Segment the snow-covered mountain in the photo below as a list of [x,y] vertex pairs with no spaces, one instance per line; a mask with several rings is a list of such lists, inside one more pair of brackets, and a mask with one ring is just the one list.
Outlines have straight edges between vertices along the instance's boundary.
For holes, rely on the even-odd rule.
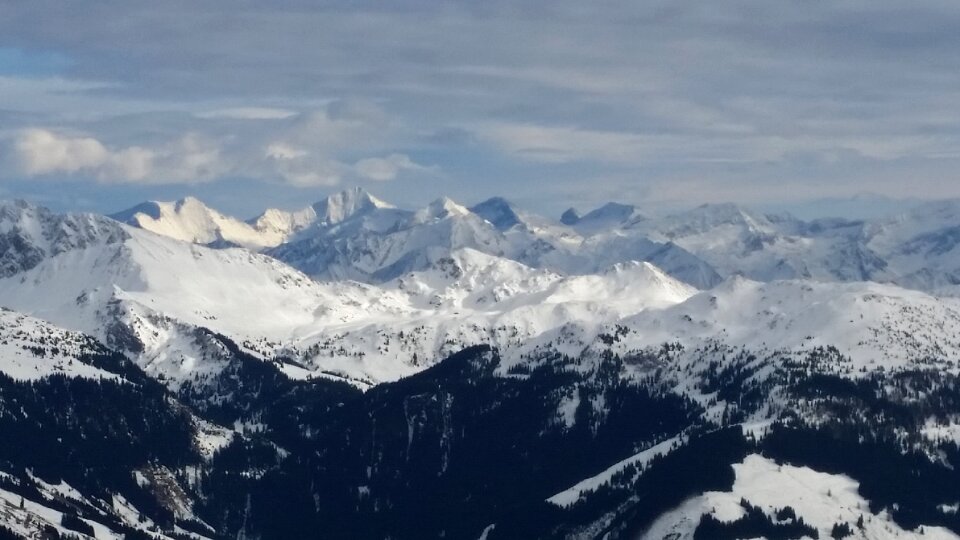
[[[960,257],[957,252],[960,205],[957,201],[930,202],[902,215],[867,221],[822,219],[806,222],[785,214],[763,214],[732,204],[706,205],[664,217],[650,218],[628,203],[608,203],[582,216],[571,208],[557,222],[522,210],[498,196],[468,208],[444,197],[418,210],[401,210],[356,187],[333,195],[296,212],[270,209],[248,222],[226,216],[190,198],[174,203],[146,203],[113,216],[125,223],[177,239],[215,247],[241,246],[266,253],[320,280],[352,279],[377,285],[405,272],[425,268],[432,260],[459,249],[468,248],[563,274],[593,274],[618,263],[634,260],[649,261],[679,279],[699,288],[708,288],[735,274],[756,280],[797,279],[889,282],[921,290],[949,293],[960,288]],[[19,258],[37,258],[29,253],[20,253]],[[16,233],[5,241],[17,243]]]
[[865,227],[866,245],[875,252],[882,253],[888,265],[886,276],[906,286],[930,290],[956,290],[960,279],[960,200],[950,200],[924,204],[906,213],[886,219],[878,220]]
[[174,202],[146,202],[110,216],[118,221],[182,241],[206,245],[239,246],[256,249],[277,245],[284,241],[294,227],[300,220],[296,213],[281,215],[274,211],[266,211],[264,220],[251,224],[223,214],[208,207],[196,198],[188,197]]
[[[433,363],[462,346],[493,340],[505,346],[575,320],[587,325],[608,322],[653,306],[662,307],[694,294],[695,289],[671,278],[649,264],[620,264],[599,275],[566,276],[467,248],[450,251],[426,251],[417,271],[406,271],[378,286],[349,282],[318,282],[272,258],[238,248],[214,250],[129,227],[122,242],[101,242],[43,259],[30,269],[0,281],[0,303],[78,331],[83,331],[135,354],[142,368],[176,386],[184,381],[211,378],[225,365],[217,350],[196,336],[198,327],[224,334],[261,358],[292,357],[302,368],[290,368],[295,376],[325,373],[369,383],[396,379]],[[454,235],[462,233],[452,216],[468,217],[467,224],[487,228],[486,222],[453,203],[441,202],[411,217],[436,228],[417,227],[413,231],[438,231]],[[390,348],[381,341],[406,334],[395,339],[400,349]]]
[[[65,241],[74,248],[44,256],[30,268],[0,280],[0,304],[70,329],[90,334],[133,355],[140,366],[175,389],[186,381],[211,380],[228,364],[221,347],[205,338],[200,328],[222,334],[264,360],[285,358],[284,370],[293,377],[332,376],[370,385],[412,374],[469,345],[494,345],[509,362],[562,337],[571,353],[587,349],[614,324],[631,330],[622,342],[638,349],[670,341],[694,345],[714,340],[761,349],[774,346],[799,349],[830,344],[870,362],[882,352],[902,363],[937,353],[953,356],[957,349],[947,333],[920,333],[923,327],[954,328],[956,314],[954,300],[877,284],[794,281],[763,283],[735,277],[704,293],[643,260],[668,261],[675,271],[691,263],[690,273],[705,272],[690,255],[677,261],[669,248],[637,236],[624,239],[615,232],[593,236],[578,245],[579,255],[553,247],[535,255],[538,267],[519,262],[517,235],[526,238],[536,226],[518,222],[502,232],[488,220],[449,199],[441,199],[414,213],[399,211],[384,204],[332,198],[322,220],[316,220],[303,239],[286,245],[331,261],[324,267],[352,275],[376,276],[375,284],[346,280],[320,282],[276,259],[241,248],[215,249],[173,239],[92,216],[53,216],[26,204],[13,205],[6,213],[12,223],[33,219],[36,231],[60,231],[49,222],[102,222],[100,235],[86,234],[85,242]],[[37,246],[54,245],[58,234],[37,236]],[[377,226],[386,219],[395,222],[387,231]],[[579,266],[579,272],[562,272],[554,268]],[[899,344],[903,332],[910,332],[912,342]],[[355,244],[382,248],[376,254]]]
[[957,296],[959,204],[946,201],[881,221],[803,220],[717,204],[655,219],[619,203],[554,222],[496,198],[468,207],[443,197],[417,210],[401,210],[355,188],[294,212],[271,210],[245,223],[190,200],[145,205],[111,218],[89,214],[57,214],[19,200],[0,205],[0,432],[18,444],[0,444],[0,537],[84,535],[97,538],[303,538],[320,533],[333,538],[726,538],[751,537],[956,538],[960,477],[960,300]]
[[441,198],[416,211],[410,212],[380,207],[354,215],[332,226],[312,227],[289,242],[266,252],[318,279],[350,279],[380,284],[407,272],[426,268],[431,261],[457,250],[467,248],[512,260],[531,267],[547,269],[564,274],[591,274],[621,262],[640,260],[652,262],[674,276],[695,286],[707,288],[721,279],[710,266],[672,243],[659,243],[648,239],[614,235],[583,236],[576,231],[542,218],[516,210],[511,204],[500,198],[490,199],[469,209],[447,198]]
[[255,218],[245,221],[225,215],[209,207],[195,197],[189,197],[173,202],[145,202],[110,216],[114,219],[136,227],[179,240],[215,247],[245,247],[256,251],[280,245],[310,226],[325,228],[335,225],[351,217],[369,212],[376,209],[387,209],[393,207],[360,189],[356,188],[338,193],[303,209],[292,211],[268,209]]
[[120,243],[126,238],[126,232],[114,221],[100,216],[89,214],[76,214],[58,215],[46,209],[21,200],[0,203],[0,276],[7,277],[32,268],[45,258],[71,251],[84,249],[95,245]]
[[269,357],[280,347],[290,343],[299,328],[344,322],[359,316],[374,316],[379,308],[393,309],[390,296],[358,284],[320,284],[274,259],[239,248],[214,249],[183,242],[138,229],[126,228],[123,241],[101,241],[43,258],[28,270],[0,280],[0,304],[46,319],[63,327],[97,336],[108,344],[135,353],[146,371],[176,383],[215,371],[220,364],[197,338],[194,329],[203,327],[220,332]]
[[[241,248],[211,248],[92,215],[58,215],[22,202],[4,204],[0,226],[19,239],[3,256],[17,262],[0,282],[0,304],[96,337],[135,356],[142,367],[175,387],[187,381],[212,379],[227,364],[221,351],[196,332],[205,328],[224,335],[262,359],[286,358],[285,370],[292,376],[335,376],[369,385],[412,374],[465,346],[486,344],[498,347],[506,359],[517,358],[563,335],[569,346],[584,351],[612,324],[627,325],[635,349],[675,340],[689,345],[715,340],[762,349],[775,343],[784,349],[828,345],[874,361],[881,350],[901,363],[933,354],[956,354],[949,333],[923,333],[923,326],[953,327],[956,307],[951,299],[872,283],[839,281],[843,263],[860,260],[838,249],[855,237],[871,239],[855,246],[881,249],[895,233],[912,240],[927,233],[899,233],[907,226],[920,231],[915,219],[900,218],[881,228],[839,221],[804,223],[789,217],[756,215],[732,205],[708,206],[658,220],[640,219],[589,236],[519,211],[503,199],[492,199],[470,209],[444,197],[415,212],[397,209],[355,188],[311,206],[313,214],[287,242],[262,254]],[[768,283],[733,277],[722,283],[713,266],[730,273],[790,279]],[[164,220],[206,208],[190,200]],[[636,218],[636,210],[608,206],[602,213]],[[950,218],[942,215],[924,230],[943,228]],[[813,248],[825,250],[823,259],[807,258]],[[899,344],[905,331],[911,335],[911,343]]]
[[53,375],[94,379],[122,380],[119,375],[104,369],[91,359],[106,352],[106,348],[90,336],[61,329],[47,322],[12,311],[4,309],[0,311],[0,373],[18,381],[30,381]]
[[582,234],[588,235],[607,230],[618,228],[647,219],[635,206],[621,203],[610,202],[581,216],[577,210],[573,208],[568,209],[561,217],[561,223],[572,227]]

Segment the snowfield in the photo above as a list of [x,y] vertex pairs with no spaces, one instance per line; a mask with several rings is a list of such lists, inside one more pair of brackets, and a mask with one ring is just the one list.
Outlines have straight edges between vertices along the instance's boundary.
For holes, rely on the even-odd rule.
[[[500,199],[474,211],[443,198],[419,211],[406,213],[355,189],[318,203],[287,246],[337,250],[336,273],[385,277],[368,283],[348,280],[319,281],[275,258],[239,247],[216,249],[204,245],[212,214],[195,199],[160,207],[157,222],[146,221],[145,208],[126,217],[140,229],[97,217],[60,217],[22,203],[3,207],[8,229],[26,231],[41,255],[28,267],[0,280],[0,304],[123,348],[131,338],[139,343],[133,356],[142,367],[175,388],[184,381],[213,376],[223,367],[222,354],[197,337],[195,329],[206,328],[230,338],[258,357],[293,359],[283,369],[293,377],[333,376],[366,386],[410,375],[471,344],[492,344],[512,363],[521,362],[549,343],[577,355],[620,324],[629,332],[611,348],[619,354],[674,341],[692,346],[715,341],[762,350],[800,351],[830,344],[853,358],[857,368],[888,368],[933,358],[955,362],[960,359],[960,305],[957,300],[886,284],[800,279],[760,282],[735,275],[703,291],[651,263],[628,259],[638,238],[627,235],[621,250],[613,243],[626,230],[657,225],[659,240],[701,239],[687,247],[731,251],[730,231],[770,232],[783,222],[753,216],[733,207],[707,208],[655,223],[614,207],[603,222],[615,228],[583,239],[576,230],[527,216]],[[564,272],[598,247],[609,266],[578,272]],[[232,230],[216,217],[217,235]],[[65,228],[60,222],[86,224]]]
[[104,352],[101,346],[88,336],[75,332],[66,331],[41,320],[4,309],[0,313],[0,373],[19,381],[30,381],[57,374],[72,377],[118,381],[122,379],[117,375],[81,361],[77,356]]
[[[774,517],[776,511],[789,506],[808,524],[816,528],[820,538],[830,538],[833,525],[837,523],[848,523],[854,534],[848,538],[871,540],[922,539],[952,540],[959,537],[944,528],[926,526],[912,531],[901,529],[884,510],[876,514],[871,513],[868,501],[859,496],[857,482],[845,476],[822,473],[809,468],[778,464],[759,455],[754,454],[746,457],[742,463],[734,465],[736,480],[731,492],[708,492],[688,500],[676,509],[661,516],[642,536],[642,540],[691,540],[701,515],[710,514],[722,522],[732,522],[746,514],[740,503],[741,499],[761,508],[768,516]],[[858,528],[856,524],[863,517],[863,529]]]

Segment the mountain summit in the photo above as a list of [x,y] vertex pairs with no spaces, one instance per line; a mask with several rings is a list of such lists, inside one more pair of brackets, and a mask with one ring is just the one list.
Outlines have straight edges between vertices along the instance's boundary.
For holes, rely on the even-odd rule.
[[334,194],[312,205],[316,218],[317,223],[323,226],[328,226],[342,222],[352,217],[378,209],[390,209],[396,207],[375,197],[365,190],[359,187],[355,187]]
[[111,215],[112,218],[127,224],[179,240],[200,244],[209,244],[225,246],[235,245],[255,249],[276,245],[283,241],[283,236],[279,232],[261,230],[250,224],[223,214],[207,206],[201,201],[191,196],[174,202],[149,201],[135,206],[127,210]]
[[521,223],[521,219],[518,212],[510,202],[501,197],[494,197],[470,207],[470,211],[484,218],[499,230],[503,231]]

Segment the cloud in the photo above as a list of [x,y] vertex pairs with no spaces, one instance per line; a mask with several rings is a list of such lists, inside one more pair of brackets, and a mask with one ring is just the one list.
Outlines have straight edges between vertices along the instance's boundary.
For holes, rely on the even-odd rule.
[[338,161],[316,155],[305,149],[288,142],[274,142],[267,145],[264,154],[265,162],[257,166],[263,175],[270,177],[277,177],[287,184],[298,187],[318,187],[338,185],[342,180],[347,167]]
[[366,158],[357,162],[354,167],[357,173],[362,177],[370,180],[379,181],[387,181],[395,179],[400,172],[404,170],[424,170],[424,167],[413,162],[407,155],[395,153],[383,158]]
[[[431,170],[409,166],[394,154],[438,164],[452,181],[443,184],[451,196],[466,198],[508,193],[567,206],[592,193],[667,193],[674,199],[764,197],[805,198],[815,190],[896,192],[895,171],[930,196],[960,195],[960,182],[950,181],[960,158],[960,4],[941,0],[820,2],[737,0],[722,4],[705,0],[585,3],[574,0],[462,2],[353,3],[332,9],[292,0],[270,3],[176,2],[160,10],[146,0],[101,0],[65,11],[57,0],[37,0],[6,5],[0,33],[30,59],[43,50],[62,58],[37,73],[5,72],[0,82],[0,137],[36,125],[73,141],[57,153],[27,159],[33,169],[54,168],[58,173],[116,183],[127,177],[155,183],[196,174],[199,180],[240,175],[263,180],[265,194],[280,184],[322,187],[355,180],[395,179],[380,186],[404,198],[437,187],[421,178]],[[195,134],[203,149],[181,144],[185,134]],[[109,17],[118,23],[105,30],[101,22]]]
[[234,107],[200,112],[195,115],[199,118],[210,119],[221,118],[243,120],[276,120],[288,118],[295,116],[298,112],[287,109],[264,107]]
[[[156,137],[135,145],[109,144],[103,137],[74,130],[31,127],[19,130],[6,139],[5,149],[10,167],[4,175],[8,178],[27,177],[88,179],[106,183],[155,184],[185,184],[207,182],[230,178],[248,178],[300,187],[322,187],[335,186],[346,180],[391,181],[405,170],[433,174],[437,169],[415,163],[408,155],[391,151],[391,121],[383,111],[372,104],[335,102],[327,107],[306,113],[279,116],[256,114],[243,119],[242,126],[234,123],[238,115],[217,115],[207,118],[202,131],[196,129],[161,139]],[[155,121],[143,125],[159,126]]]
[[98,140],[88,137],[65,137],[44,129],[26,129],[14,141],[14,151],[20,171],[28,175],[41,175],[60,172],[73,173],[83,170],[94,170],[100,168],[111,158],[111,154]]
[[109,148],[96,138],[80,135],[71,135],[39,128],[21,130],[12,143],[12,156],[18,173],[28,176],[46,176],[71,175],[96,179],[103,182],[138,183],[187,183],[209,181],[227,172],[229,168],[221,158],[220,149],[215,143],[195,134],[188,134],[175,141],[156,148],[146,148],[139,146]]

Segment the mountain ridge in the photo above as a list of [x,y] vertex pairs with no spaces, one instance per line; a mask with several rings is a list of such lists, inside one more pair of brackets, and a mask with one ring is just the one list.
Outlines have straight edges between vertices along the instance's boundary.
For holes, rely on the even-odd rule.
[[[215,242],[181,239],[92,214],[57,214],[25,202],[0,202],[0,229],[7,272],[0,280],[0,384],[0,429],[19,443],[0,447],[0,536],[130,538],[470,538],[711,538],[777,535],[956,538],[960,453],[960,297],[947,293],[956,243],[951,203],[882,221],[800,220],[722,205],[662,218],[642,218],[625,206],[602,207],[609,224],[591,233],[525,213],[501,198],[471,208],[442,197],[419,211],[394,208],[355,190],[300,215],[272,213],[259,222],[301,228],[274,249],[238,248],[214,222]],[[185,200],[179,210],[210,217],[198,200]],[[909,289],[891,281],[911,276],[934,285]]]

